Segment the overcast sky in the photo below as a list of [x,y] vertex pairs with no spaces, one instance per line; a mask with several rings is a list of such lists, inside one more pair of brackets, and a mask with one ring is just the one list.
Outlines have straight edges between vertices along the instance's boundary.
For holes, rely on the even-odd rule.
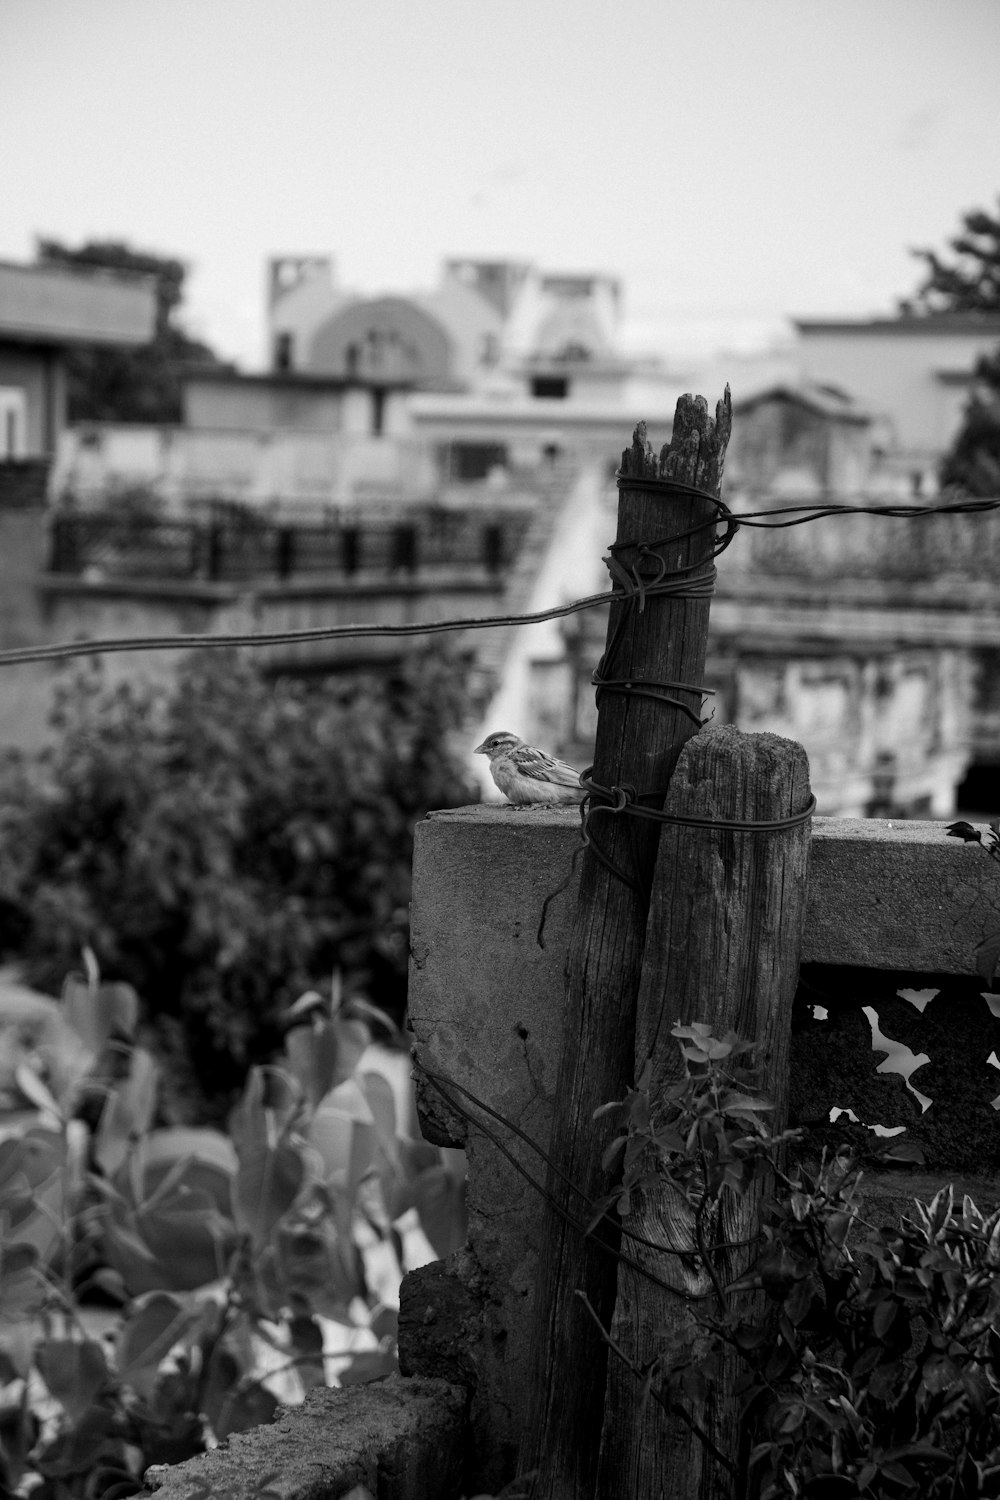
[[1000,185],[1000,2],[988,0],[490,0],[0,0],[0,258],[31,259],[37,234],[77,243],[88,237],[121,238],[138,247],[177,254],[191,264],[187,324],[248,368],[262,358],[264,262],[273,253],[331,253],[342,284],[365,292],[430,288],[447,255],[526,258],[552,270],[605,270],[623,278],[630,337],[668,356],[698,341],[735,345],[774,334],[788,314],[860,315],[890,310],[920,276],[909,246],[942,246],[970,206],[995,207]]

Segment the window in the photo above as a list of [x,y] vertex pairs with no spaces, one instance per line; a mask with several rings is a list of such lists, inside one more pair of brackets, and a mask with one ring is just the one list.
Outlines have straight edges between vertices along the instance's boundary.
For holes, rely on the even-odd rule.
[[274,367],[276,371],[287,372],[293,368],[293,358],[294,338],[293,333],[286,331],[276,333],[274,344]]
[[0,387],[0,461],[17,459],[25,456],[26,407],[24,391],[18,387]]
[[451,445],[450,451],[449,478],[456,481],[472,481],[485,479],[495,467],[506,467],[508,455],[505,445],[489,443],[470,443],[456,442]]
[[384,388],[373,388],[372,393],[372,434],[377,435],[382,435],[384,431],[386,392]]
[[544,399],[565,399],[569,393],[569,379],[562,376],[534,376],[531,381],[531,393],[533,397]]

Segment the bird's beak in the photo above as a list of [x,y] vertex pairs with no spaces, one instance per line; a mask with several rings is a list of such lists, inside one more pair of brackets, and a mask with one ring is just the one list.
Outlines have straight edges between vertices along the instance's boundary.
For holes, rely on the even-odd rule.
[[484,743],[476,747],[472,753],[487,753],[486,749],[485,742]]

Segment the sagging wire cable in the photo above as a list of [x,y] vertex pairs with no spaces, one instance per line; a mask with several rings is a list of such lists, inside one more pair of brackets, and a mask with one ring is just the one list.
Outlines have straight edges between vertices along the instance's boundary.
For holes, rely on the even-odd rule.
[[[213,633],[180,633],[165,635],[84,639],[0,650],[0,667],[107,654],[143,651],[248,648],[349,639],[427,635],[463,630],[493,629],[541,623],[618,602],[626,597],[612,567],[613,589],[535,612],[405,623],[326,626],[271,632]],[[726,532],[716,549],[716,555],[730,543],[739,528],[781,529],[841,515],[867,515],[905,520],[943,514],[972,515],[1000,509],[1000,500],[971,499],[932,506],[905,505],[875,506],[806,503],[753,512],[730,512],[714,495],[676,482],[626,477],[618,482],[633,488],[669,488],[711,500],[721,512],[664,541],[678,542],[706,528],[725,524]],[[634,587],[643,602],[650,595],[680,592],[669,579]],[[714,569],[711,580],[707,573],[697,586],[706,596],[714,589]],[[614,544],[608,549],[612,558],[627,544]],[[603,688],[614,690],[619,684],[612,678]],[[657,543],[645,543],[649,555]],[[774,520],[774,516],[791,516],[786,520]]]

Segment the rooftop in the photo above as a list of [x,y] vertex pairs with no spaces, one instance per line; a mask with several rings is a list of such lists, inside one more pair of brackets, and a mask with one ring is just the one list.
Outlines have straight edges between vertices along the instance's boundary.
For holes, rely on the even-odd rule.
[[153,279],[135,274],[0,262],[0,341],[59,347],[74,345],[141,345],[153,337],[155,318],[155,295]]
[[767,402],[784,401],[799,405],[817,414],[834,420],[864,425],[872,422],[872,415],[855,401],[849,394],[837,386],[808,381],[794,383],[780,381],[772,383],[733,403],[734,414],[748,412]]
[[894,334],[902,336],[964,333],[971,335],[979,334],[1000,337],[1000,312],[947,312],[853,319],[847,318],[795,318],[791,321],[800,333],[818,333],[849,332],[865,334]]

